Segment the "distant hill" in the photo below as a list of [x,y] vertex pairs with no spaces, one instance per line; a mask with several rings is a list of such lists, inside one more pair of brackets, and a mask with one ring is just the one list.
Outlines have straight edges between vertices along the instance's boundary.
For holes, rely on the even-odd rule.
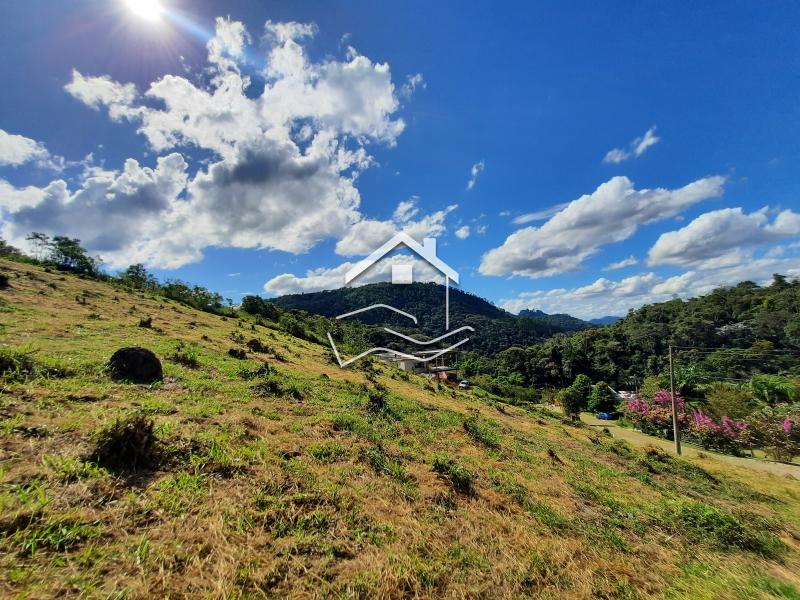
[[564,328],[567,331],[578,331],[586,328],[589,324],[596,324],[592,321],[585,321],[568,314],[563,313],[549,314],[537,309],[523,309],[518,314],[519,317],[523,317],[540,319]]
[[684,392],[709,381],[741,382],[758,373],[800,376],[797,357],[800,346],[800,280],[791,281],[781,275],[775,275],[771,285],[761,286],[749,281],[716,289],[705,295],[687,300],[677,299],[641,307],[610,325],[583,330],[567,336],[558,336],[525,348],[524,353],[497,354],[495,365],[486,364],[484,371],[496,374],[507,374],[511,370],[516,371],[527,385],[566,386],[580,373],[595,381],[601,380],[624,389],[647,376],[666,372],[668,347],[674,345],[678,384]]
[[595,325],[609,325],[614,323],[622,319],[622,317],[616,316],[605,316],[602,317],[591,319],[588,322]]
[[[281,308],[301,310],[308,313],[331,317],[374,304],[387,304],[416,316],[420,322],[417,330],[429,335],[440,335],[445,329],[445,287],[434,283],[417,283],[399,286],[388,283],[378,283],[358,287],[283,296],[272,301]],[[561,333],[575,332],[593,326],[586,322],[567,315],[548,315],[540,311],[535,314],[516,316],[473,294],[450,288],[450,327],[469,325],[476,329],[470,345],[474,349],[484,353],[498,352],[512,346],[524,347]],[[401,328],[409,325],[408,319],[388,311],[373,311],[353,318],[369,325],[388,325]]]

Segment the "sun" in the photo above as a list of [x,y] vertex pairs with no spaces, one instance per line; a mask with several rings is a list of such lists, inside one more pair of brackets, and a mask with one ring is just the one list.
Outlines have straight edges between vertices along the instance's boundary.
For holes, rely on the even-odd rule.
[[159,21],[164,11],[164,8],[159,0],[125,0],[128,7],[136,16],[151,21]]

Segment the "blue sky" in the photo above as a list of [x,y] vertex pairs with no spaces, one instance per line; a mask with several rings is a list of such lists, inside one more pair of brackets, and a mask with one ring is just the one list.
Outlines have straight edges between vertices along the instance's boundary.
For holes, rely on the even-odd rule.
[[687,297],[745,279],[766,282],[774,271],[800,276],[800,180],[800,41],[797,3],[619,3],[612,11],[589,2],[505,5],[449,3],[194,2],[162,0],[163,11],[154,21],[136,14],[125,0],[50,2],[34,0],[0,8],[3,92],[0,101],[0,234],[21,247],[29,230],[75,236],[113,268],[141,260],[161,277],[177,277],[213,288],[236,301],[245,293],[273,294],[338,286],[344,266],[358,261],[396,229],[437,237],[440,256],[462,274],[461,286],[514,311],[527,307],[588,317],[624,313],[631,307],[676,296]]

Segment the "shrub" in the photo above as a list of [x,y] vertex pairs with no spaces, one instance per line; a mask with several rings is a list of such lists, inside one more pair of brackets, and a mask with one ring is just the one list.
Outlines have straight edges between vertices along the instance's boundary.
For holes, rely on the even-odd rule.
[[697,443],[704,448],[739,455],[749,435],[748,427],[746,423],[740,420],[734,420],[724,415],[718,424],[701,410],[694,410],[686,431],[686,437]]
[[378,414],[384,411],[387,406],[387,389],[379,384],[375,384],[368,392],[367,410],[372,413]]
[[437,473],[448,480],[456,491],[471,496],[475,495],[475,490],[474,483],[476,476],[473,472],[457,463],[454,459],[446,456],[436,456],[433,461],[432,468]]
[[363,449],[360,454],[361,458],[368,463],[377,474],[388,476],[398,481],[403,482],[413,481],[413,476],[410,475],[404,465],[398,460],[389,455],[382,446],[378,446]]
[[158,444],[154,431],[154,422],[143,415],[137,414],[116,421],[109,427],[100,431],[95,435],[96,445],[88,460],[113,471],[135,471],[140,468],[151,468],[157,464]]
[[271,370],[269,365],[267,363],[263,363],[258,367],[254,369],[241,368],[238,375],[244,379],[248,380],[265,377],[270,374]]
[[196,344],[192,342],[186,342],[183,340],[178,340],[174,353],[169,357],[172,361],[191,368],[196,368],[200,365],[198,348]]
[[785,405],[774,408],[766,408],[750,416],[747,421],[751,434],[750,444],[763,448],[774,460],[791,462],[795,456],[800,455],[800,406]]
[[253,386],[253,391],[260,395],[266,395],[289,396],[298,400],[302,399],[303,394],[299,387],[291,380],[281,379],[276,372],[272,371],[262,381]]
[[735,419],[740,419],[744,418],[750,414],[756,409],[757,405],[752,395],[749,391],[725,383],[717,382],[708,386],[705,390],[705,396],[707,405],[710,413],[719,419],[725,416]]
[[230,348],[228,351],[228,355],[234,358],[239,360],[243,360],[247,358],[246,350],[239,348]]
[[8,381],[23,381],[33,376],[36,371],[36,366],[30,352],[21,351],[7,346],[0,346],[0,379]]
[[263,343],[259,339],[253,338],[246,343],[246,345],[252,352],[261,353],[269,353],[273,352],[271,347]]
[[[645,433],[671,438],[673,434],[671,400],[670,392],[661,389],[654,393],[652,401],[638,396],[630,399],[623,405],[622,410],[626,417],[638,428]],[[688,419],[685,410],[685,400],[680,394],[676,392],[676,401],[679,425],[683,428]]]

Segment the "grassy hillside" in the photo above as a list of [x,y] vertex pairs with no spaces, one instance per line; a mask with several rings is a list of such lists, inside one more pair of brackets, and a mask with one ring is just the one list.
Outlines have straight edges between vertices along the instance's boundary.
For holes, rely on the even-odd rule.
[[[799,481],[733,467],[710,456],[692,461],[675,459],[657,449],[635,449],[592,428],[569,426],[542,409],[524,410],[474,392],[435,387],[379,364],[343,371],[331,363],[327,348],[253,322],[203,313],[177,303],[22,264],[0,261],[10,285],[0,291],[0,458],[0,597],[176,598],[428,598],[800,598],[800,488]],[[117,348],[136,344],[153,350],[163,361],[164,381],[149,386],[111,381],[103,366]],[[157,447],[134,468],[112,452],[113,426],[135,414],[153,420]],[[227,352],[257,338],[262,348],[240,361]]]
[[[417,283],[399,286],[388,283],[377,283],[363,286],[311,293],[287,295],[277,298],[274,302],[278,307],[303,310],[309,313],[331,317],[374,304],[384,303],[419,317],[419,330],[430,336],[440,335],[445,329],[445,287],[434,283]],[[476,329],[476,334],[471,337],[470,348],[484,355],[489,355],[512,346],[526,346],[560,333],[579,331],[592,325],[568,315],[550,315],[540,312],[521,317],[510,314],[478,296],[451,287],[450,294],[450,324],[456,327],[470,325]],[[354,318],[367,325],[389,325],[404,328],[410,324],[407,318],[388,311],[375,311],[360,315]]]

